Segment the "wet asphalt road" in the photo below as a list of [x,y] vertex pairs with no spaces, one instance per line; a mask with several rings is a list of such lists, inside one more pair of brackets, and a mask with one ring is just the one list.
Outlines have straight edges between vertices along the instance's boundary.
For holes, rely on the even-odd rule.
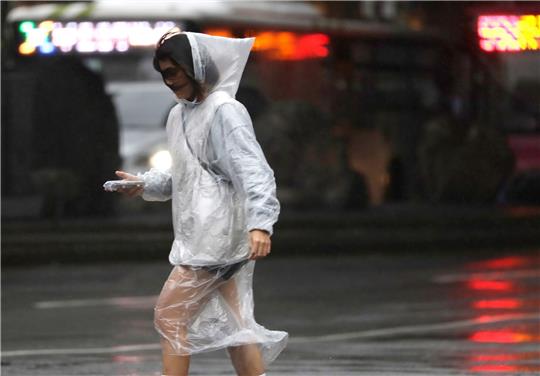
[[[539,374],[540,370],[540,252],[534,251],[458,252],[401,254],[394,253],[328,257],[273,257],[257,263],[254,286],[257,320],[266,327],[289,331],[291,338],[288,347],[270,368],[268,375],[523,375]],[[157,336],[152,325],[153,304],[171,267],[163,262],[34,266],[30,268],[2,268],[2,375],[160,375],[160,356]],[[224,351],[194,356],[191,370],[193,375],[234,375]]]

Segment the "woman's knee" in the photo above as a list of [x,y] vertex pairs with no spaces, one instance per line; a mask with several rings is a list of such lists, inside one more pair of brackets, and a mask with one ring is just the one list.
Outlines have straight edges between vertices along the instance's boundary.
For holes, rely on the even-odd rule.
[[186,314],[179,309],[172,309],[168,307],[154,307],[154,326],[157,331],[161,333],[178,332],[182,328],[187,326]]

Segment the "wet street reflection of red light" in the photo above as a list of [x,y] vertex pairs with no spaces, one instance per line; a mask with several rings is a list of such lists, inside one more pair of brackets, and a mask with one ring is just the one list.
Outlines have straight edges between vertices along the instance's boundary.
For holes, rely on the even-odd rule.
[[[469,264],[468,268],[474,270],[470,275],[466,283],[467,296],[473,296],[469,306],[477,313],[474,320],[477,325],[469,334],[467,338],[472,343],[478,344],[476,353],[470,355],[467,370],[472,373],[499,374],[513,375],[520,374],[532,374],[540,370],[538,362],[540,355],[539,351],[527,352],[522,351],[540,342],[540,338],[537,324],[529,324],[538,310],[538,300],[530,298],[533,292],[537,293],[538,284],[528,282],[537,277],[534,271],[538,264],[538,257],[508,256]],[[504,327],[494,327],[489,324],[506,322]]]
[[533,339],[531,335],[524,333],[516,332],[509,330],[495,330],[491,331],[478,331],[474,333],[470,336],[470,340],[474,342],[491,343],[514,343],[527,342]]
[[494,269],[505,269],[516,268],[527,264],[527,259],[524,257],[513,256],[511,257],[507,257],[495,259],[486,262],[486,267]]
[[491,300],[483,300],[475,301],[473,305],[475,309],[514,309],[518,308],[522,306],[522,302],[517,299],[495,299]]
[[480,373],[507,373],[512,372],[513,375],[517,375],[519,371],[519,375],[526,374],[539,374],[536,372],[540,371],[540,367],[536,366],[525,366],[498,364],[487,364],[481,365],[474,366],[469,369],[471,372]]
[[514,288],[514,284],[512,282],[508,281],[484,280],[480,280],[474,279],[468,282],[469,287],[474,290],[483,290],[506,291],[510,291]]
[[471,357],[471,361],[476,362],[513,362],[532,359],[540,359],[540,352],[527,352],[523,353],[499,353],[481,354],[475,355]]
[[517,314],[492,315],[487,314],[489,315],[482,315],[475,318],[474,321],[478,324],[492,323],[495,322],[503,320],[515,319],[521,317],[521,315]]
[[470,371],[475,372],[491,372],[489,373],[496,372],[514,372],[518,371],[518,367],[517,366],[509,365],[487,364],[485,365],[479,365],[471,367]]
[[470,359],[472,363],[469,367],[469,372],[480,373],[491,373],[502,372],[515,374],[519,371],[519,374],[535,374],[540,370],[540,366],[536,363],[540,357],[540,352],[535,351],[533,352],[514,352],[510,353],[500,352],[472,355]]
[[475,356],[470,360],[477,362],[497,361],[500,362],[506,361],[506,362],[510,361],[514,361],[520,358],[518,356],[517,354],[481,354],[476,356]]
[[519,256],[508,256],[484,261],[476,262],[469,264],[469,267],[475,269],[516,269],[516,268],[528,265],[534,261],[525,257]]

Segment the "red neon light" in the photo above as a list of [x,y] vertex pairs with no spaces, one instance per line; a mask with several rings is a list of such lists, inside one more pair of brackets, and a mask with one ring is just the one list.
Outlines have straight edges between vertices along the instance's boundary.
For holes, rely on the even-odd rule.
[[513,289],[513,283],[509,281],[482,280],[470,280],[468,284],[469,288],[476,290],[484,290],[505,291],[509,291]]
[[478,17],[477,24],[477,30],[480,48],[487,52],[514,52],[530,50],[540,50],[540,15],[483,15]]
[[299,60],[319,58],[323,58],[329,55],[328,45],[330,40],[328,36],[324,34],[313,34],[301,35],[290,32],[276,32],[266,31],[264,32],[256,32],[249,35],[256,38],[254,43],[253,50],[263,52],[271,59],[280,60]]
[[[327,57],[329,53],[328,46],[330,40],[328,36],[321,33],[302,35],[291,32],[258,31],[260,32],[250,32],[246,33],[246,37],[256,37],[253,47],[253,51],[264,52],[270,59],[279,60],[299,60],[321,58]],[[233,37],[233,32],[229,29],[206,29],[204,33],[216,36]]]
[[518,308],[522,306],[522,304],[519,300],[515,299],[498,299],[496,300],[482,300],[474,302],[474,308],[479,309],[514,309]]
[[322,34],[313,34],[309,35],[301,36],[298,40],[296,50],[294,56],[294,60],[300,60],[310,58],[323,58],[328,56],[328,50],[327,46],[329,42],[329,36]]

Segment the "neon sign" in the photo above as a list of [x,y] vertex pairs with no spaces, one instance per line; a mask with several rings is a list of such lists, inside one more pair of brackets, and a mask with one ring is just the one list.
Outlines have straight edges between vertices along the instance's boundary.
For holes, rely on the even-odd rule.
[[489,52],[508,52],[531,51],[536,51],[540,50],[540,15],[484,15],[478,17],[477,24],[477,30],[480,48],[484,51]]
[[[309,34],[301,34],[283,31],[252,31],[246,33],[246,37],[256,37],[253,47],[253,51],[265,53],[269,59],[278,60],[298,60],[322,58],[327,57],[329,53],[328,46],[330,39],[326,34],[319,33]],[[208,29],[204,32],[211,35],[229,37],[233,37],[233,33],[228,29]]]
[[38,23],[31,21],[26,21],[19,24],[19,32],[22,37],[22,42],[18,47],[19,53],[23,55],[66,53],[75,51],[81,53],[109,53],[114,51],[122,53],[134,48],[147,47],[153,47],[164,33],[176,25],[172,21],[147,22],[143,21],[93,22],[58,22],[47,20]]
[[322,58],[328,56],[328,49],[329,37],[324,34],[314,34],[300,35],[290,32],[262,32],[255,35],[256,39],[253,48],[254,51],[263,51],[267,53],[269,57],[278,60],[302,60],[310,58]]

